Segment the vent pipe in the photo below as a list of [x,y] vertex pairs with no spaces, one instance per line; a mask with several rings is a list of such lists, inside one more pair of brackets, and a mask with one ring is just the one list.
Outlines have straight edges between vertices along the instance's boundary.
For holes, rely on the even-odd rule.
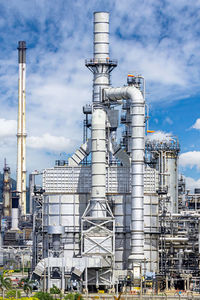
[[95,72],[94,70],[93,91],[93,102],[100,102],[100,88],[104,88],[109,86],[110,84],[110,75],[108,71],[107,61],[109,60],[109,13],[105,12],[95,12],[94,15],[94,33],[93,42],[94,40],[93,51],[94,63],[99,64]]
[[19,203],[21,210],[22,215],[26,215],[26,138],[25,103],[25,93],[26,59],[26,41],[19,41],[18,52],[19,74],[18,97],[18,118],[17,141],[17,190],[20,196]]
[[94,50],[93,48],[94,59],[98,60],[105,60],[109,58],[109,13],[107,12],[94,12]]
[[114,88],[105,89],[105,95],[108,99],[116,101],[117,100],[126,99],[126,100],[130,99],[131,101],[130,113],[131,117],[131,198],[132,196],[131,205],[131,253],[129,257],[130,261],[134,263],[143,263],[144,259],[144,153],[145,125],[145,102],[142,94],[139,89],[133,86],[128,86],[130,87]]
[[117,62],[109,59],[109,12],[94,12],[94,21],[93,30],[94,34],[93,39],[93,59],[86,60],[86,65],[93,74],[94,75],[93,80],[93,103],[97,103],[101,102],[101,89],[109,87],[110,83],[110,74],[113,69],[117,66]]

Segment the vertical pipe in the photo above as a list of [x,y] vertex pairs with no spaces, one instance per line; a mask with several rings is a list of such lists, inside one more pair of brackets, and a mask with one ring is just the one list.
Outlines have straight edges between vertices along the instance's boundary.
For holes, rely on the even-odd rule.
[[33,212],[33,200],[34,194],[35,178],[36,173],[35,175],[35,173],[31,173],[30,175],[29,173],[29,213],[32,214]]
[[20,194],[20,199],[19,203],[21,207],[22,214],[25,215],[26,213],[26,136],[25,103],[25,86],[26,64],[26,41],[19,41],[18,52],[19,73],[18,96],[18,118],[17,141],[17,190]]
[[105,132],[106,124],[106,114],[104,110],[100,109],[94,109],[92,116],[92,194],[91,196],[92,214],[93,217],[101,217],[106,216],[106,211],[102,208],[105,204],[106,192],[106,130]]
[[94,76],[93,83],[93,101],[95,102],[99,102],[101,101],[100,96],[100,88],[105,88],[109,86],[110,84],[110,75],[109,68],[110,68],[108,63],[109,61],[109,13],[105,12],[95,12],[94,15],[94,47],[93,51],[94,59],[95,66],[93,66],[93,72]]
[[132,197],[131,208],[131,253],[129,259],[131,262],[140,264],[144,262],[144,161],[145,149],[144,145],[145,131],[145,102],[142,94],[140,90],[133,86],[118,88],[113,88],[105,89],[105,97],[109,99],[114,101],[122,99],[131,100],[131,107],[130,111],[131,119],[131,193]]
[[132,233],[131,238],[131,254],[129,259],[136,262],[143,262],[144,256],[144,150],[145,122],[145,109],[144,100],[142,95],[138,89],[135,90],[135,95],[131,102],[131,111],[130,109],[131,121],[131,182],[132,199],[131,216],[132,214],[131,223],[131,229]]
[[94,59],[104,59],[109,58],[109,13],[107,12],[94,12],[94,55]]

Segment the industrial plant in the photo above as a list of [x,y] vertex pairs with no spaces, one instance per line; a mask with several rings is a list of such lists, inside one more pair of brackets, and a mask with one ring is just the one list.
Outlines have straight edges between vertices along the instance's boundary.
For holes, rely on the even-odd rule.
[[[10,267],[13,263],[29,267],[29,275],[44,291],[48,291],[55,285],[64,292],[75,290],[85,293],[101,290],[110,293],[118,291],[135,292],[139,291],[176,289],[181,290],[200,291],[200,272],[199,268],[200,256],[200,188],[197,187],[193,193],[186,189],[184,177],[178,173],[178,164],[180,148],[178,138],[170,135],[160,138],[149,130],[148,123],[149,118],[148,107],[145,98],[145,80],[142,75],[128,74],[119,87],[111,86],[111,72],[117,67],[118,61],[109,57],[109,12],[95,12],[93,23],[93,58],[86,59],[85,65],[93,75],[92,102],[83,107],[83,139],[77,149],[68,159],[52,161],[52,167],[29,173],[29,187],[27,187],[26,152],[25,88],[26,70],[26,41],[20,41],[18,46],[19,80],[18,122],[17,137],[17,173],[16,186],[12,188],[10,169],[6,161],[4,165],[2,191],[3,201],[1,207],[0,265]],[[36,185],[37,176],[42,176],[42,185]]]

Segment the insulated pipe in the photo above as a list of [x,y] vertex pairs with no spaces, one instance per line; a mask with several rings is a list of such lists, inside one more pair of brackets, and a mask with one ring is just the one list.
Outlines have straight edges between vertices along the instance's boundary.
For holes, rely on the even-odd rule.
[[107,12],[95,12],[94,15],[94,29],[93,52],[93,59],[95,66],[93,66],[93,72],[94,76],[93,85],[93,101],[95,102],[99,102],[101,101],[100,96],[100,88],[105,88],[109,86],[110,84],[109,62],[109,13]]
[[18,118],[17,141],[17,190],[20,194],[20,198],[19,202],[23,216],[26,214],[26,135],[25,112],[25,86],[26,64],[26,41],[19,41],[18,52],[19,74],[18,97],[19,97],[18,102]]
[[105,132],[106,124],[106,112],[102,109],[95,109],[92,114],[92,137],[91,135],[92,143],[92,181],[91,204],[91,217],[105,217],[106,215],[105,207],[106,187],[106,130]]
[[172,242],[187,242],[189,239],[185,237],[161,237],[160,240],[162,240]]
[[131,191],[132,195],[131,216],[131,253],[129,259],[134,263],[142,263],[144,260],[144,160],[145,150],[144,152],[145,144],[144,140],[145,138],[145,102],[142,94],[139,89],[133,86],[127,86],[129,87],[115,88],[111,88],[105,89],[105,95],[109,100],[130,99],[131,101],[130,113],[131,117]]

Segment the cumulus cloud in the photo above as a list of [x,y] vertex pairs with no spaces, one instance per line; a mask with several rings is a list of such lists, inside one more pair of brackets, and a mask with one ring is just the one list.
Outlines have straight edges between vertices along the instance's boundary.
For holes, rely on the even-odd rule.
[[45,133],[45,134],[39,137],[40,136],[36,136],[28,137],[27,140],[27,146],[31,148],[38,149],[44,149],[50,152],[52,151],[56,152],[72,150],[74,146],[75,142],[74,140],[66,138],[62,136],[54,136],[48,133]]
[[[199,93],[200,59],[198,54],[200,50],[199,37],[199,17],[197,12],[200,7],[199,0],[189,6],[187,1],[173,1],[167,0],[164,5],[158,0],[141,1],[140,5],[134,0],[130,3],[124,0],[97,0],[91,1],[81,0],[60,0],[56,5],[49,0],[35,1],[17,0],[11,0],[1,4],[0,24],[1,36],[0,63],[0,99],[1,105],[0,118],[17,119],[17,86],[18,82],[17,57],[17,40],[27,40],[27,84],[26,91],[28,148],[27,155],[27,163],[34,162],[36,168],[45,162],[48,166],[54,158],[55,151],[72,151],[72,138],[77,141],[77,147],[82,141],[82,106],[91,102],[92,94],[92,74],[84,67],[84,59],[92,57],[93,28],[92,17],[93,11],[103,10],[110,11],[110,44],[111,53],[110,57],[118,59],[120,65],[112,73],[112,84],[119,87],[125,83],[127,73],[131,72],[144,75],[147,85],[148,101],[171,101]],[[8,160],[15,165],[16,157],[15,146],[4,151],[0,149],[1,156],[9,155]],[[48,156],[36,154],[36,151],[48,149],[54,152]],[[65,140],[55,142],[55,136]],[[44,137],[48,146],[44,146]],[[45,138],[47,132],[52,133]],[[166,135],[158,138],[166,139]]]
[[200,169],[200,151],[190,151],[188,152],[182,153],[179,158],[179,162],[180,166],[184,167],[188,167],[192,168],[193,167],[198,167],[196,168]]
[[17,124],[16,120],[8,120],[1,118],[0,119],[0,138],[10,137],[13,136],[13,137],[16,136],[17,130]]
[[192,192],[194,192],[195,187],[196,188],[200,188],[200,179],[196,180],[190,177],[186,177],[184,176],[186,183],[186,189],[188,189]]
[[193,128],[199,130],[200,128],[200,118],[198,118],[192,127]]

